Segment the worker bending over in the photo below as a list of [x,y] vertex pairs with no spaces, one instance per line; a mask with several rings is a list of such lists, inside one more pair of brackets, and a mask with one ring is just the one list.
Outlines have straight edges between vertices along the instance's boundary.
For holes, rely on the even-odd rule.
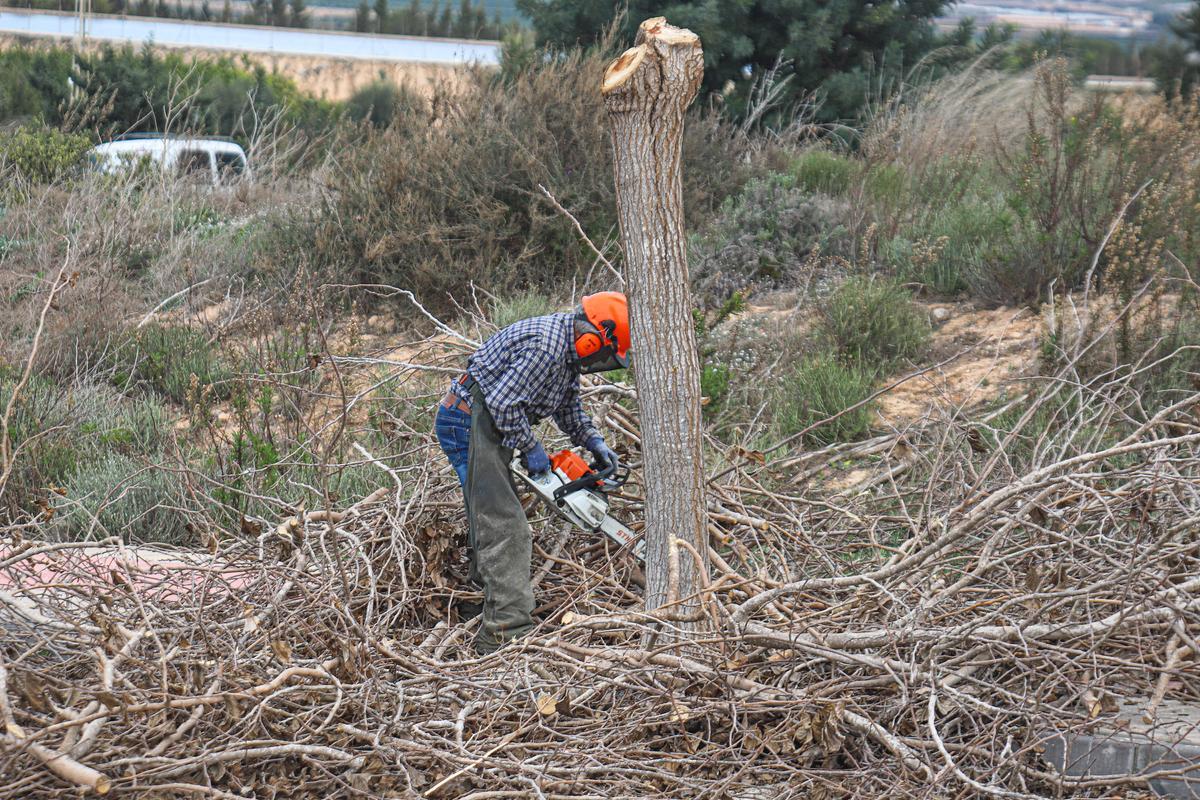
[[500,330],[469,358],[467,372],[452,383],[436,414],[436,432],[440,444],[458,475],[465,497],[471,582],[483,587],[484,603],[474,649],[485,655],[532,629],[533,592],[531,582],[531,531],[508,470],[515,450],[520,453],[524,467],[533,476],[550,470],[549,457],[531,427],[550,416],[574,444],[590,450],[602,468],[618,460],[583,410],[580,397],[580,375],[627,367],[630,342],[627,299],[623,293],[607,292],[585,296],[575,311],[526,319]]

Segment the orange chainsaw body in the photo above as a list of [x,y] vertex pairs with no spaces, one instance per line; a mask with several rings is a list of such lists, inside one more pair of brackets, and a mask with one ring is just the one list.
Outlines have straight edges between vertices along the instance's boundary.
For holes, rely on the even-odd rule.
[[567,481],[575,481],[587,475],[593,471],[583,458],[571,450],[563,450],[551,457],[551,464],[553,469],[560,471],[566,476]]

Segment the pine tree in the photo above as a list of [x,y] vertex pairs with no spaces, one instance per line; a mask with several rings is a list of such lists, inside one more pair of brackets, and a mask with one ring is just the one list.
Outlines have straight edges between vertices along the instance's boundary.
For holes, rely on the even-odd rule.
[[397,33],[405,35],[419,35],[423,29],[420,0],[410,0],[410,2],[399,14],[397,23],[395,27]]
[[270,24],[282,27],[287,25],[288,21],[288,0],[271,0],[271,15]]
[[438,18],[437,27],[437,35],[443,37],[447,37],[451,35],[452,27],[452,17],[453,13],[449,0],[443,8]]
[[471,0],[460,0],[458,11],[451,28],[450,34],[459,38],[468,38],[472,35],[470,29],[473,19],[473,12]]
[[306,6],[305,0],[290,0],[291,11],[290,16],[290,26],[296,28],[307,28],[309,25],[309,17]]
[[211,10],[209,0],[203,0],[200,11],[200,18],[205,21],[210,21],[212,18]]
[[233,22],[233,18],[231,0],[224,0],[220,18],[220,22],[228,24]]
[[375,10],[377,29],[378,33],[386,33],[390,32],[389,21],[389,9],[388,0],[375,0]]
[[365,33],[370,31],[371,16],[371,12],[369,4],[366,0],[362,0],[356,10],[355,19],[355,32]]
[[[665,4],[670,23],[693,30],[703,40],[706,63],[704,82],[709,91],[719,91],[729,81],[739,90],[728,102],[735,111],[744,103],[753,80],[775,66],[781,56],[789,60],[792,78],[781,101],[784,106],[816,90],[826,97],[818,114],[826,121],[856,117],[882,81],[902,80],[924,55],[945,43],[933,21],[951,4],[950,0],[681,0],[628,0],[621,41],[631,41],[638,23],[663,12]],[[608,30],[624,4],[606,0],[516,0],[516,5],[533,23],[539,44],[570,47],[594,42]]]

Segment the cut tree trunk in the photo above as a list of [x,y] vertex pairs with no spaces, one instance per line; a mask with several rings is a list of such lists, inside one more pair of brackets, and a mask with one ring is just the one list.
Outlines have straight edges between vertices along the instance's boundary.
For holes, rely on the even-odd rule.
[[[700,39],[690,31],[670,26],[661,16],[641,23],[635,45],[608,66],[601,87],[611,126],[619,219],[625,258],[636,375],[642,420],[646,522],[646,607],[651,610],[675,602],[682,617],[698,617],[696,592],[707,580],[707,546],[698,355],[692,313],[682,209],[681,146],[686,110],[696,95],[704,72]],[[677,538],[691,545],[704,562],[698,566],[692,553],[674,544]]]

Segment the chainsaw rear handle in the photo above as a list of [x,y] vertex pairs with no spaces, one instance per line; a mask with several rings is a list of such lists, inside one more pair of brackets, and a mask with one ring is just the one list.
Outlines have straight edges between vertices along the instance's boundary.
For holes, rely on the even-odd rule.
[[565,484],[556,489],[553,496],[556,503],[562,504],[564,497],[574,492],[584,489],[600,488],[602,484],[611,479],[613,484],[617,486],[622,485],[627,479],[630,471],[627,467],[617,474],[616,465],[610,463],[602,469],[596,469],[580,478]]

